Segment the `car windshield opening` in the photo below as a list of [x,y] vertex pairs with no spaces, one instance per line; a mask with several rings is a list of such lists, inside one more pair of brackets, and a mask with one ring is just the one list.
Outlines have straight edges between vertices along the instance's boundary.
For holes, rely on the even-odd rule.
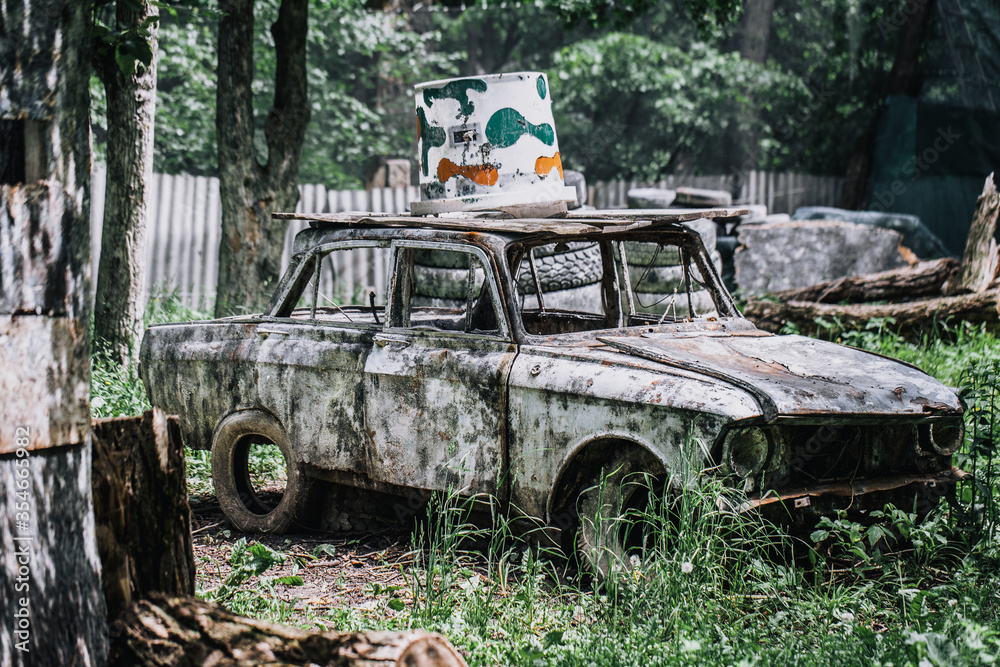
[[705,321],[733,313],[731,303],[717,275],[722,263],[716,251],[709,255],[696,236],[679,232],[658,234],[604,235],[592,240],[567,239],[516,245],[510,255],[519,314],[526,333],[545,336],[633,326]]

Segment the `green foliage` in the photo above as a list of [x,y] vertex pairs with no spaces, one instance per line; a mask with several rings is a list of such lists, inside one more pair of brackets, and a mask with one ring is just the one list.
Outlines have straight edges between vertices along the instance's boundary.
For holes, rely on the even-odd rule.
[[[361,187],[367,158],[378,155],[409,157],[415,137],[413,124],[411,88],[414,83],[452,73],[457,54],[436,53],[432,48],[439,35],[436,31],[418,32],[409,29],[403,16],[367,10],[362,0],[324,0],[310,3],[307,76],[312,119],[307,130],[300,169],[300,182],[320,182],[335,188]],[[215,78],[217,30],[214,13],[182,8],[175,16],[165,17],[161,28],[157,120],[154,171],[210,175],[218,170],[215,140]],[[275,48],[269,27],[276,19],[280,0],[258,0],[255,9],[255,52],[253,95],[258,159],[265,164],[268,158],[263,130],[274,96]]]
[[654,180],[673,170],[680,158],[707,168],[718,164],[723,128],[739,114],[751,94],[769,98],[806,93],[795,79],[699,41],[682,47],[666,45],[652,38],[626,33],[613,33],[567,46],[557,54],[549,74],[553,84],[554,109],[565,165],[585,172],[590,179],[604,180],[616,178]]
[[91,25],[92,57],[97,60],[111,54],[122,73],[129,77],[136,74],[139,70],[150,66],[153,56],[151,43],[152,29],[159,21],[159,16],[149,16],[137,26],[123,29],[110,25],[114,7],[117,2],[124,3],[135,12],[142,12],[145,4],[144,0],[91,0]]
[[[287,559],[286,555],[257,542],[247,543],[245,538],[241,538],[233,545],[228,562],[230,570],[218,587],[208,591],[198,591],[198,596],[206,600],[220,604],[235,613],[280,623],[287,622],[295,607],[295,602],[287,603],[277,598],[275,592],[275,585],[294,586],[302,585],[302,578],[296,575],[277,577],[260,576],[273,566],[284,563]],[[293,560],[293,573],[298,571],[298,562]]]

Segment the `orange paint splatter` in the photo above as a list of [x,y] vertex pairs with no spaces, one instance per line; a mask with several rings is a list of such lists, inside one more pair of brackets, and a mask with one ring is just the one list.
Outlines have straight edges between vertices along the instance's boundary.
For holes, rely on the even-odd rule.
[[561,156],[559,152],[556,152],[552,157],[540,156],[536,161],[535,170],[538,175],[544,178],[550,173],[553,167],[557,168],[562,179],[563,177],[563,167],[561,161]]
[[449,159],[445,158],[439,162],[437,173],[439,181],[443,183],[456,175],[460,175],[480,185],[487,186],[493,186],[498,180],[498,170],[492,165],[472,165],[468,166],[458,165],[452,162]]

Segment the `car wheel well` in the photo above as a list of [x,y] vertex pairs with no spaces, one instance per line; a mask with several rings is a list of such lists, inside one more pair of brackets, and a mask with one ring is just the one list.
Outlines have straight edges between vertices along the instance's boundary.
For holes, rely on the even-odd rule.
[[571,539],[578,521],[576,503],[579,493],[601,474],[602,470],[615,467],[625,461],[634,463],[634,468],[642,470],[656,476],[666,475],[666,468],[661,460],[645,446],[634,441],[622,438],[602,438],[590,442],[581,447],[563,466],[554,485],[549,506],[549,523],[561,530],[563,536]]

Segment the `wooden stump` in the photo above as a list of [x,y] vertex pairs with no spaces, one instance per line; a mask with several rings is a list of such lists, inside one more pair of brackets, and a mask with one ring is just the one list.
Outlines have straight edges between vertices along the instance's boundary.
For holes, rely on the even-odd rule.
[[195,569],[186,481],[184,452],[177,417],[165,417],[161,409],[155,408],[139,417],[94,420],[93,425],[94,443],[93,490],[98,551],[103,565],[102,583],[108,607],[108,619],[113,621],[126,611],[132,601],[156,592],[174,595],[194,595]]
[[809,301],[817,303],[838,303],[842,302],[859,303],[875,301],[886,301],[902,299],[911,300],[916,297],[940,296],[944,283],[958,270],[958,262],[950,257],[917,263],[913,266],[861,276],[851,276],[806,287],[775,292],[772,296],[782,302],[799,301]]
[[194,667],[208,664],[235,667],[263,665],[357,666],[464,667],[466,663],[450,644],[439,635],[422,632],[312,633],[296,628],[236,616],[217,606],[191,598],[176,598],[154,594],[149,599],[135,603],[122,618],[113,625],[111,632],[113,639],[111,665],[131,665]]

